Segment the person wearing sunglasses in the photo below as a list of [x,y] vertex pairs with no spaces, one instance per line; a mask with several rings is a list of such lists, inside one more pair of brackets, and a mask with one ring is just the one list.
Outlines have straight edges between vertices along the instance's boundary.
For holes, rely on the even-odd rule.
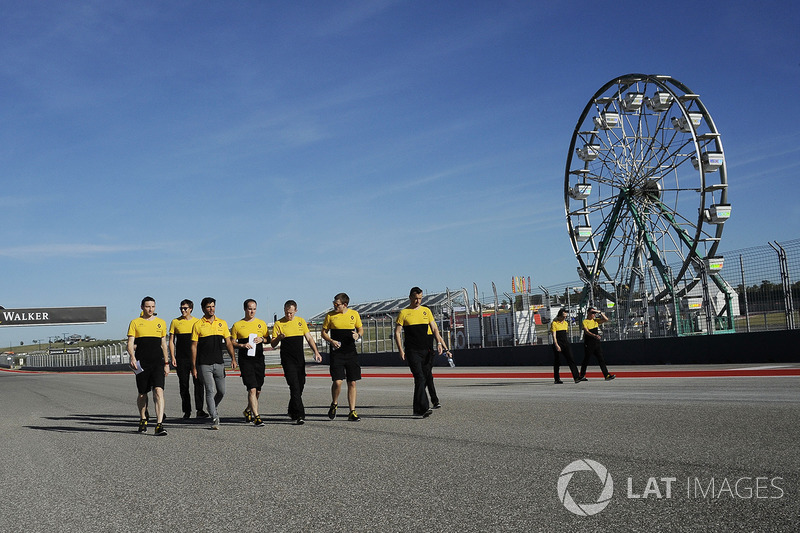
[[191,336],[193,325],[198,319],[192,315],[193,307],[193,302],[187,298],[180,302],[180,316],[172,320],[169,329],[169,348],[171,356],[171,363],[175,367],[179,380],[179,389],[182,403],[183,419],[191,418],[192,406],[189,379],[192,377],[195,406],[197,413],[197,418],[204,418],[209,416],[203,409],[204,404],[205,392],[201,376],[196,377],[191,376]]

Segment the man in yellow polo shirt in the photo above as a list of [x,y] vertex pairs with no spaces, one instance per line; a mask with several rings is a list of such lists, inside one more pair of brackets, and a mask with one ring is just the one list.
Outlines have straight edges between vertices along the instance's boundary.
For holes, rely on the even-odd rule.
[[307,341],[313,351],[315,362],[321,362],[322,358],[311,335],[306,320],[296,315],[297,303],[293,300],[288,300],[284,305],[284,317],[274,323],[271,343],[274,349],[280,342],[280,355],[285,379],[290,390],[290,399],[288,407],[288,414],[297,425],[305,424],[305,412],[302,400],[302,394],[306,380],[305,359],[303,344],[303,338]]
[[565,308],[560,308],[550,326],[550,331],[552,338],[552,347],[554,355],[554,384],[564,384],[560,377],[560,356],[563,355],[570,369],[575,383],[582,381],[572,355],[568,334],[569,324],[567,320],[568,314]]
[[[409,292],[409,306],[401,311],[397,318],[394,336],[396,341],[401,359],[406,360],[414,378],[413,413],[424,418],[430,416],[432,412],[426,391],[427,386],[435,396],[432,371],[435,354],[432,344],[434,338],[436,340],[438,354],[448,351],[440,334],[432,313],[430,309],[421,305],[423,294],[422,288],[414,287]],[[436,407],[439,403],[438,398],[431,398]],[[406,340],[401,343],[401,330]]]
[[355,421],[361,420],[355,409],[357,395],[356,382],[361,379],[361,369],[355,343],[364,334],[360,316],[357,311],[348,309],[349,297],[346,293],[338,293],[333,300],[333,310],[327,313],[323,323],[321,337],[330,344],[330,372],[333,383],[331,389],[332,402],[328,412],[328,417],[334,420],[338,406],[338,399],[343,381],[347,379],[347,391],[349,410],[348,421]]
[[147,417],[145,413],[147,406],[147,394],[152,388],[157,420],[155,434],[159,436],[167,434],[162,425],[164,410],[164,391],[165,378],[169,373],[169,358],[166,341],[167,328],[164,320],[155,316],[155,300],[147,295],[141,302],[141,315],[130,323],[127,335],[127,350],[130,357],[130,366],[136,372],[136,381],[138,393],[137,404],[140,416],[138,432],[143,433],[147,431]]
[[237,369],[237,363],[231,339],[231,335],[226,322],[215,316],[215,298],[207,297],[200,303],[205,315],[194,324],[192,332],[192,373],[194,377],[202,375],[206,393],[206,403],[209,414],[212,418],[211,430],[218,430],[220,426],[218,407],[225,393],[225,371],[222,350],[226,350],[231,358],[232,369]]
[[[187,298],[180,302],[181,316],[171,320],[169,332],[170,337],[169,345],[172,361],[179,379],[179,388],[182,404],[183,418],[188,420],[191,416],[191,397],[189,383],[192,368],[191,361],[191,335],[194,324],[198,319],[192,315],[193,307],[193,302]],[[208,416],[203,409],[205,395],[202,380],[192,377],[195,403],[198,418],[204,418]]]
[[602,354],[601,343],[601,333],[598,326],[609,321],[604,313],[598,312],[595,308],[590,306],[587,310],[587,318],[583,320],[582,326],[584,335],[584,347],[585,353],[580,372],[581,380],[586,380],[585,376],[589,359],[593,354],[597,359],[605,380],[607,381],[615,379],[615,375],[609,373],[604,359]]
[[257,427],[263,427],[264,423],[260,417],[258,404],[265,377],[265,359],[263,347],[263,343],[269,342],[268,326],[263,320],[256,318],[257,302],[253,299],[247,299],[243,302],[244,318],[234,323],[231,332],[233,346],[238,349],[238,360],[241,378],[248,394],[247,403],[243,413],[246,422],[251,422]]

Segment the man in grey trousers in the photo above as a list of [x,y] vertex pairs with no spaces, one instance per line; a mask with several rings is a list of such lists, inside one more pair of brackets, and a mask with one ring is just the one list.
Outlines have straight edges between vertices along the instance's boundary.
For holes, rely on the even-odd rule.
[[215,316],[215,298],[205,297],[201,303],[204,316],[195,323],[192,330],[192,374],[196,379],[198,372],[202,375],[206,393],[206,401],[208,412],[212,419],[211,430],[218,430],[220,422],[219,418],[218,407],[225,393],[225,373],[222,349],[226,349],[231,358],[232,369],[236,369],[237,364],[229,329],[225,321]]

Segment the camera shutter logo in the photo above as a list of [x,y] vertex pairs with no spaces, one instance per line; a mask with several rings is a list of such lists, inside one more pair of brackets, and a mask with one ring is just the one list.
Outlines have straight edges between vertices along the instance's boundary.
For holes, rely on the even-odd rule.
[[[557,490],[559,498],[566,509],[575,514],[581,516],[590,516],[601,512],[609,503],[613,494],[613,480],[606,467],[599,463],[590,459],[581,459],[573,462],[563,469],[558,479]],[[568,486],[575,472],[580,471],[594,471],[603,485],[602,490],[596,502],[592,503],[578,503],[574,501],[568,490]]]

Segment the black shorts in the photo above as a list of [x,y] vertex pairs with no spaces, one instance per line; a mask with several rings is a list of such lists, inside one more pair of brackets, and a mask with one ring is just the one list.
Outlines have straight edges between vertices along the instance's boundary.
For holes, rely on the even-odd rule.
[[143,366],[143,371],[136,375],[136,383],[139,394],[146,394],[152,389],[157,387],[163,390],[165,385],[164,364],[156,363],[151,366]]
[[263,357],[250,357],[246,356],[239,359],[239,367],[242,381],[247,390],[254,389],[260,391],[263,385],[265,377],[265,362]]
[[356,381],[361,379],[361,369],[357,352],[353,352],[342,354],[333,352],[331,355],[330,372],[332,381],[340,381],[345,379],[349,382]]

